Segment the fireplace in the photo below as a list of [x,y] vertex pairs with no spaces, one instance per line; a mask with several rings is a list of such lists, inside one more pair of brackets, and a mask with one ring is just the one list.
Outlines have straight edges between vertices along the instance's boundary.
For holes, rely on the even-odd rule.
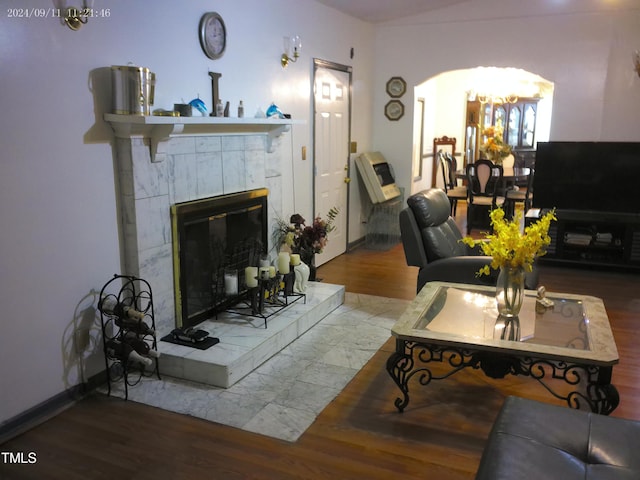
[[[268,242],[267,188],[253,190],[174,204],[171,208],[176,322],[177,327],[191,327],[213,316],[236,302],[245,290],[244,271],[247,266],[257,265],[261,255],[266,253]],[[232,291],[225,287],[225,276],[238,279]]]

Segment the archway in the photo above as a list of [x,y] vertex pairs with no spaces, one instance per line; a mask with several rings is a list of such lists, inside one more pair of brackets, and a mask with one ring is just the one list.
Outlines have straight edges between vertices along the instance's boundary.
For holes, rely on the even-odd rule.
[[[530,163],[538,142],[548,141],[550,133],[554,84],[536,74],[515,68],[478,67],[444,72],[429,79],[414,88],[414,118],[413,137],[414,141],[412,194],[433,185],[440,186],[441,181],[438,177],[432,140],[443,136],[457,138],[457,158],[459,167],[478,158],[478,147],[482,140],[482,129],[495,123],[497,118],[502,118],[506,140],[518,140],[513,146],[516,154]],[[526,106],[535,104],[534,111],[528,110],[528,127],[523,129]],[[519,114],[509,118],[511,104],[521,108]],[[514,130],[516,116],[518,119],[518,128]]]

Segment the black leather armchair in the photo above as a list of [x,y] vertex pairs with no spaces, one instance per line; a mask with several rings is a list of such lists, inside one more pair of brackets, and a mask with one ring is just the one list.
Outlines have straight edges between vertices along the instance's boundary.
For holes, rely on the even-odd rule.
[[[417,282],[417,293],[428,281],[439,281],[486,285],[495,285],[497,280],[497,272],[493,270],[490,276],[477,276],[477,272],[485,265],[490,264],[491,257],[483,256],[479,248],[472,249],[461,242],[462,234],[451,215],[451,205],[445,192],[436,188],[424,190],[411,196],[407,200],[408,207],[400,212],[400,229],[407,265],[420,267]],[[537,275],[535,270],[526,276],[525,287],[534,290],[537,286]]]

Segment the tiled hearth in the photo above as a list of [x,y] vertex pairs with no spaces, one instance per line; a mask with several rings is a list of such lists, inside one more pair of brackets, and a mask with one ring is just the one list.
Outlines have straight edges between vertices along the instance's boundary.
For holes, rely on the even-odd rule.
[[197,325],[198,329],[206,330],[213,337],[219,338],[221,342],[205,350],[158,341],[158,349],[161,353],[159,364],[161,374],[225,388],[230,387],[298,338],[344,302],[345,288],[341,286],[314,282],[309,282],[305,301],[299,300],[268,319],[267,329],[261,317],[249,317],[225,312],[220,314],[215,322],[208,320]]

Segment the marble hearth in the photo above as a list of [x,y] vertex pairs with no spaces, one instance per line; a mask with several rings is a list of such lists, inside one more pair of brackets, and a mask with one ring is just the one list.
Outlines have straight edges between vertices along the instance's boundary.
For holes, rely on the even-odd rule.
[[207,320],[196,327],[208,331],[211,336],[219,338],[221,343],[204,350],[158,341],[158,349],[161,354],[159,365],[161,374],[219,387],[228,388],[250,373],[294,341],[338,307],[344,302],[345,290],[343,286],[313,282],[309,282],[306,298],[306,302],[298,301],[268,319],[268,327],[264,328],[264,319],[242,316],[225,312],[219,315],[216,321]]

